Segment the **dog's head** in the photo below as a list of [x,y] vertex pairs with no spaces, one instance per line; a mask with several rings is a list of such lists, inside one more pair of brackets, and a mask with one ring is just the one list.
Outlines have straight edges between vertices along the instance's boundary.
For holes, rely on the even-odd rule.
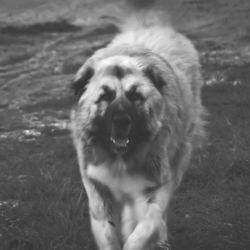
[[[76,105],[74,111],[74,118],[75,122],[82,135],[84,141],[92,147],[97,147],[102,149],[113,155],[127,155],[146,144],[148,145],[158,133],[161,129],[165,111],[165,104],[164,91],[166,91],[169,80],[173,81],[171,71],[166,62],[159,58],[150,58],[141,56],[119,55],[102,58],[97,60],[92,58],[81,67],[77,74],[73,85],[73,89],[76,100]],[[164,67],[164,72],[161,68]]]

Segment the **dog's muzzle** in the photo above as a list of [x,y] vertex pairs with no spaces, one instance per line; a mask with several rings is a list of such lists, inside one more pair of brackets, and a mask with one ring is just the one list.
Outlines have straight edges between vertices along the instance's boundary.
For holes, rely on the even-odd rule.
[[114,116],[111,123],[111,129],[110,140],[112,144],[115,153],[122,154],[126,152],[130,141],[130,135],[132,127],[132,120],[130,116],[126,114],[118,114]]
[[111,149],[114,153],[118,154],[122,154],[126,153],[131,142],[131,136],[133,128],[133,116],[132,107],[128,100],[124,98],[118,98],[111,104],[107,110],[106,117],[106,124],[108,131],[109,140],[111,145]]

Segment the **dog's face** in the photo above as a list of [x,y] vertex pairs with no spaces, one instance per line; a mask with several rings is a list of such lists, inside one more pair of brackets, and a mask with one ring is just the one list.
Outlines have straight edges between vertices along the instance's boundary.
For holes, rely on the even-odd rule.
[[77,103],[74,112],[74,118],[83,140],[91,147],[98,147],[112,155],[128,155],[139,147],[149,143],[157,134],[161,127],[165,105],[163,96],[161,92],[166,83],[151,66],[143,67],[137,59],[129,56],[113,56],[101,60],[91,64],[86,63],[78,72],[73,87]]

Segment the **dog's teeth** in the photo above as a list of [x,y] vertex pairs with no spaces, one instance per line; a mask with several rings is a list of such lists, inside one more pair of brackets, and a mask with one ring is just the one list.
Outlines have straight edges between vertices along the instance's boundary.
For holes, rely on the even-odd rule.
[[122,146],[121,147],[123,146],[127,146],[129,144],[130,140],[128,138],[126,141],[122,142],[120,142],[116,140],[112,137],[111,136],[110,140],[112,143],[118,146]]

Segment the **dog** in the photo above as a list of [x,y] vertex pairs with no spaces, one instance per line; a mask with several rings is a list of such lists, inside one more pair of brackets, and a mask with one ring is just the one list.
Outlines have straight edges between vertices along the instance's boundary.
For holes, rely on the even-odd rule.
[[76,101],[71,113],[71,127],[73,140],[77,155],[82,180],[87,194],[89,205],[89,213],[92,231],[97,245],[100,250],[146,250],[155,248],[164,249],[169,249],[167,226],[167,214],[171,198],[173,193],[180,183],[189,163],[193,151],[198,147],[204,136],[204,109],[201,103],[201,88],[203,84],[200,69],[198,54],[190,40],[170,27],[150,19],[130,18],[123,27],[122,31],[112,40],[110,44],[94,53],[83,65],[76,74],[72,87]]

